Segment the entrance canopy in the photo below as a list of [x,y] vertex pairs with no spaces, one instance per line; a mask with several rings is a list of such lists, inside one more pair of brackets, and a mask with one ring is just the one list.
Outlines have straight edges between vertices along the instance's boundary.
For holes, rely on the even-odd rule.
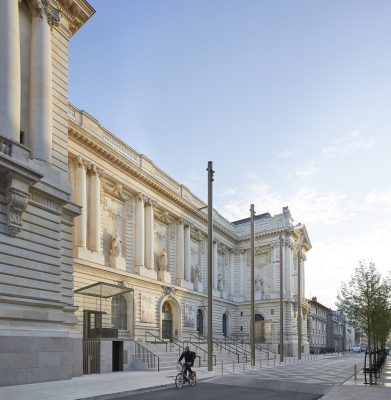
[[117,295],[126,293],[133,292],[133,289],[121,285],[117,285],[103,282],[98,282],[91,285],[86,286],[82,288],[75,290],[74,293],[76,293],[88,296],[102,298],[106,299]]

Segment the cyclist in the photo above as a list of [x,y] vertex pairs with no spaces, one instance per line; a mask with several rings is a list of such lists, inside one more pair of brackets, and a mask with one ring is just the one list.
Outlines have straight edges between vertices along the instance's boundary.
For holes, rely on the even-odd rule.
[[185,375],[187,379],[187,371],[189,371],[189,374],[193,374],[193,372],[191,368],[193,366],[195,357],[195,352],[190,351],[189,346],[186,346],[180,357],[178,361],[178,365],[180,363],[183,358],[184,358],[185,362]]

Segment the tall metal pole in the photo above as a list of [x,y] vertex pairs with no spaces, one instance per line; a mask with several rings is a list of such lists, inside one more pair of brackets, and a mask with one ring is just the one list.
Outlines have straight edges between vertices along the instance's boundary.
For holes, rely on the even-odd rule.
[[283,318],[284,314],[283,297],[283,239],[281,234],[280,236],[280,289],[280,362],[284,362],[284,335],[283,328],[284,330]]
[[208,348],[208,371],[213,371],[213,364],[212,360],[213,352],[213,340],[212,342],[213,334],[212,327],[213,319],[212,315],[213,305],[213,299],[212,295],[213,281],[212,283],[213,275],[213,179],[214,172],[213,169],[213,165],[212,161],[209,161],[207,170],[208,172],[208,282],[208,332],[207,336]]
[[298,279],[297,284],[297,307],[298,317],[297,321],[298,329],[298,360],[301,360],[301,351],[302,343],[301,332],[302,328],[301,307],[301,242],[300,240],[299,247],[297,260],[298,258],[298,271],[297,275]]
[[255,310],[254,279],[254,256],[255,258],[254,249],[254,244],[255,240],[254,233],[254,215],[255,213],[254,208],[254,204],[251,204],[250,213],[251,211],[251,224],[250,233],[251,251],[250,255],[251,259],[251,309],[250,324],[251,322],[250,331],[251,355],[251,365],[255,367],[255,320],[254,318],[255,314]]

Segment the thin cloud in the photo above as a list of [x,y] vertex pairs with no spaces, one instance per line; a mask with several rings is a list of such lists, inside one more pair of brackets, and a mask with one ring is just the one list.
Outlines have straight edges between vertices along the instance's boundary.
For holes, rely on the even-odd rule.
[[319,172],[321,170],[317,168],[315,162],[312,160],[300,166],[294,170],[291,176],[293,176],[300,179],[305,179],[313,176]]
[[295,152],[292,150],[286,149],[284,150],[280,153],[277,155],[277,159],[278,158],[282,159],[291,157]]
[[363,135],[361,131],[354,131],[347,135],[339,138],[335,140],[332,146],[324,148],[321,150],[322,155],[330,157],[341,155],[347,155],[355,152],[361,150],[366,150],[376,144],[380,137],[381,136],[367,136]]

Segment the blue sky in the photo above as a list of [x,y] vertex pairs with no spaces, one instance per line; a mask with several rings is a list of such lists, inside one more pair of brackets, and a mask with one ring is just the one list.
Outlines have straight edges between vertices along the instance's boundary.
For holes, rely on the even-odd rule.
[[295,220],[306,224],[313,246],[307,258],[307,294],[332,307],[341,280],[347,280],[360,259],[373,259],[383,274],[391,269],[388,249],[391,244],[391,182],[390,175],[391,125],[390,116],[391,94],[391,1],[334,1],[168,0],[90,0],[97,13],[73,38],[70,45],[69,96],[71,102],[93,115],[108,129],[138,151],[148,156],[161,168],[206,200],[206,167],[208,159],[215,161],[215,207],[230,220],[246,217],[250,203],[255,203],[257,212],[279,213],[284,205],[288,205]]

